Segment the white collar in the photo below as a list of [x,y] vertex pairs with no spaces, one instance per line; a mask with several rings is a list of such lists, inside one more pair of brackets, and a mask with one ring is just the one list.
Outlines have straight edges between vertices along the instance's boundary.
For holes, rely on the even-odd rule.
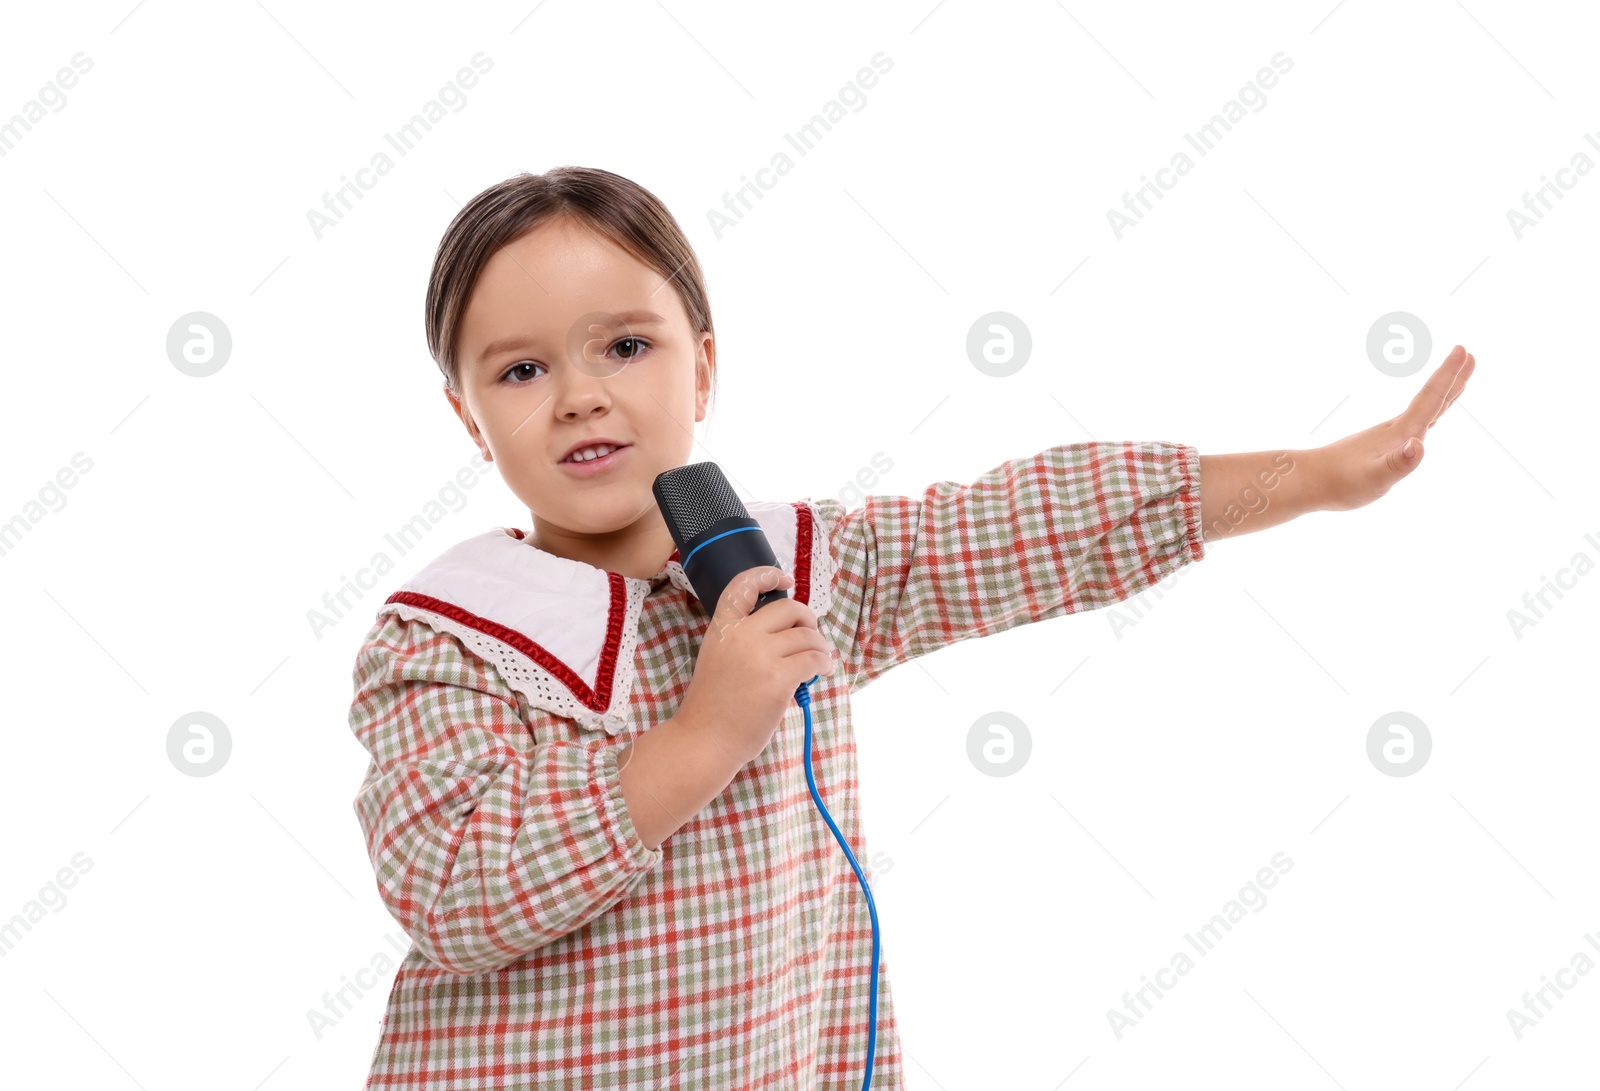
[[[391,595],[377,612],[424,621],[437,631],[457,637],[535,706],[578,721],[582,726],[615,734],[625,726],[635,677],[634,657],[644,598],[666,578],[688,596],[677,609],[703,626],[706,614],[674,551],[662,572],[650,579],[635,578],[542,551],[528,543],[520,529],[499,527],[460,542],[435,558]],[[827,535],[820,530],[813,507],[808,502],[750,502],[745,507],[761,526],[781,567],[796,579],[789,596],[811,606],[820,620],[831,602],[835,570]]]

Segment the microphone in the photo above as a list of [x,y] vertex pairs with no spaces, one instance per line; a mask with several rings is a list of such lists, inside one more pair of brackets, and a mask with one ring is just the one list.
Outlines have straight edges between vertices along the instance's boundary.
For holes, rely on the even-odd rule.
[[[779,565],[761,524],[751,516],[715,462],[701,462],[665,471],[657,476],[652,487],[656,500],[678,550],[681,566],[707,614],[714,614],[724,589],[739,573],[753,567]],[[774,588],[759,595],[752,611],[788,595],[784,588]]]

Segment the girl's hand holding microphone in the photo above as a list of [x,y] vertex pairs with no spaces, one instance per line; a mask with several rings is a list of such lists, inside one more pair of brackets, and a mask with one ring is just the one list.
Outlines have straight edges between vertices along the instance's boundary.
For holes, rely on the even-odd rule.
[[618,755],[618,772],[629,814],[642,842],[652,850],[720,795],[743,767],[766,749],[798,687],[816,675],[831,675],[835,667],[833,647],[821,633],[812,607],[789,598],[775,599],[757,611],[754,604],[765,591],[793,586],[793,578],[777,566],[760,566],[742,571],[724,588],[700,646],[695,671],[676,712],[668,720],[636,736]]
[[816,676],[829,677],[836,667],[836,654],[830,641],[820,631],[813,608],[792,598],[775,599],[756,611],[756,599],[767,590],[793,587],[794,577],[777,566],[764,566],[744,570],[723,590],[700,646],[694,674],[677,713],[746,763],[764,751],[800,686]]

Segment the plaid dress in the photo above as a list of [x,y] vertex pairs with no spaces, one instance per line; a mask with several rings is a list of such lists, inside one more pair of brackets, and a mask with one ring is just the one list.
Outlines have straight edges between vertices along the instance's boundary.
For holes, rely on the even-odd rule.
[[[866,1062],[872,939],[868,907],[854,873],[811,798],[803,766],[804,717],[793,701],[769,745],[703,810],[652,850],[636,835],[618,779],[617,754],[632,736],[672,716],[686,690],[709,616],[673,557],[648,581],[537,551],[518,530],[499,528],[448,551],[385,602],[357,657],[349,725],[372,759],[354,804],[384,905],[414,941],[393,982],[366,1086],[459,1091],[505,1088],[859,1089]],[[841,658],[836,671],[812,684],[814,776],[824,803],[866,871],[850,695],[897,665],[959,641],[1122,601],[1203,555],[1197,450],[1165,441],[1062,444],[997,466],[972,483],[936,482],[915,498],[875,494],[854,510],[833,499],[747,504],[795,581],[789,595],[810,605]],[[881,931],[874,1089],[905,1087],[889,973],[893,929]]]

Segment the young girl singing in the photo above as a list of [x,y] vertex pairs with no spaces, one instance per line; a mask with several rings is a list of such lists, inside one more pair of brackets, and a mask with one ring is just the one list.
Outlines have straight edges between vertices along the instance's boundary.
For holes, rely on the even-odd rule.
[[[453,219],[439,245],[426,296],[426,335],[453,411],[529,513],[529,528],[494,528],[446,550],[387,598],[357,657],[350,725],[372,760],[354,803],[384,905],[414,941],[395,977],[366,1086],[439,1090],[504,1088],[850,1089],[870,1084],[885,1091],[904,1086],[887,958],[877,958],[869,899],[809,793],[799,686],[811,679],[812,774],[829,813],[856,856],[870,859],[860,815],[850,695],[895,666],[953,643],[1125,600],[1205,555],[1205,541],[1271,527],[1308,511],[1353,509],[1375,500],[1421,463],[1422,436],[1462,391],[1474,359],[1457,345],[1401,415],[1320,449],[1201,456],[1193,446],[1157,441],[1068,443],[1002,463],[969,484],[935,482],[916,497],[873,495],[854,511],[835,500],[745,501],[780,563],[743,572],[714,604],[697,599],[651,488],[658,473],[710,457],[694,451],[694,424],[704,420],[718,367],[711,312],[700,266],[677,222],[651,193],[612,172],[568,167],[511,178],[478,194]],[[776,587],[789,595],[755,610],[757,595]]]

